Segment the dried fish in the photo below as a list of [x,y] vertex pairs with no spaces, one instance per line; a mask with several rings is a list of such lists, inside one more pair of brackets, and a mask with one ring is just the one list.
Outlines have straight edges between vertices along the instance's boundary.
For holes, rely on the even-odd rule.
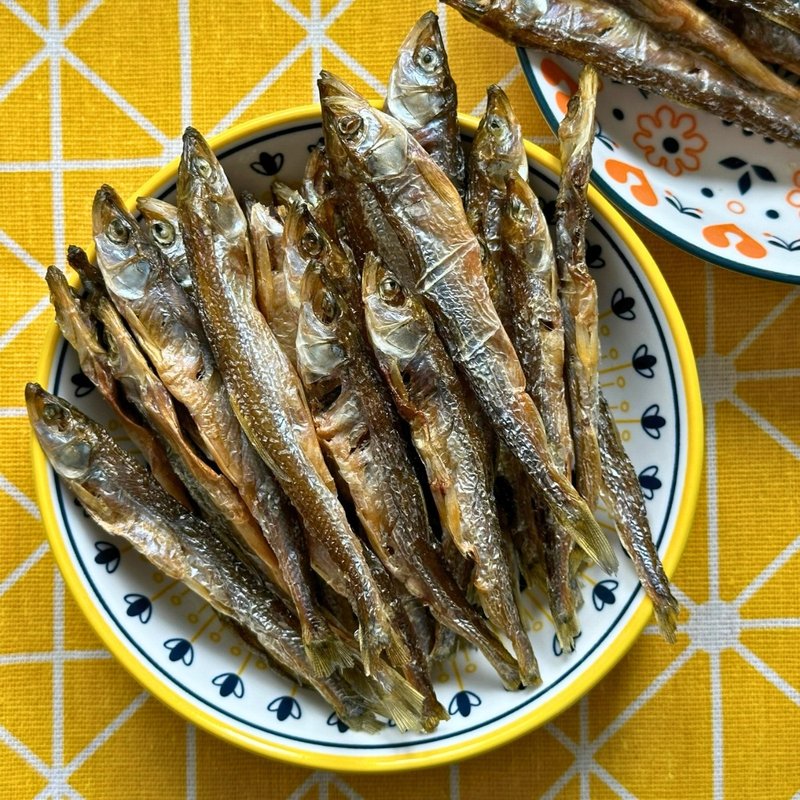
[[591,62],[603,75],[671,98],[685,105],[702,108],[724,119],[735,122],[747,129],[796,146],[800,145],[800,105],[786,96],[756,88],[726,68],[686,47],[677,46],[660,33],[603,0],[549,0],[545,3],[526,0],[444,0],[468,20],[517,46],[537,48],[557,53],[581,62]]

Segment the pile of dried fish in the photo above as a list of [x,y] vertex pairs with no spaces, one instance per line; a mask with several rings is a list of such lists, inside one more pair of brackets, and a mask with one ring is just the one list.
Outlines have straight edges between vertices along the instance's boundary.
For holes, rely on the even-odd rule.
[[795,0],[712,0],[699,6],[687,0],[490,0],[444,0],[467,19],[514,45],[552,52],[595,67],[609,77],[670,98],[684,105],[700,108],[757,133],[800,147],[800,88],[778,76],[768,65],[774,64],[800,75],[800,4]]
[[480,650],[509,690],[542,681],[518,604],[524,583],[546,592],[562,647],[570,649],[579,631],[577,573],[588,559],[614,571],[615,553],[591,512],[599,498],[608,506],[666,638],[674,638],[677,606],[653,545],[637,477],[623,450],[599,387],[596,287],[585,266],[586,199],[597,77],[587,67],[560,131],[563,167],[553,241],[530,185],[520,126],[502,89],[490,87],[487,108],[467,159],[458,135],[455,90],[435,15],[425,14],[405,40],[390,79],[385,111],[378,111],[337,77],[324,72],[319,81],[326,144],[312,153],[299,190],[275,183],[273,206],[245,197],[241,206],[214,154],[198,131],[187,129],[179,171],[177,208],[152,198],[138,199],[139,221],[108,186],[97,191],[93,211],[96,264],[74,246],[67,257],[83,284],[79,293],[54,266],[46,274],[59,327],[78,353],[82,370],[113,408],[150,468],[123,452],[100,426],[33,383],[25,393],[34,433],[58,474],[101,527],[128,540],[165,573],[186,582],[282,672],[317,689],[350,727],[374,731],[387,716],[403,730],[433,730],[447,715],[431,686],[430,665],[465,643]]

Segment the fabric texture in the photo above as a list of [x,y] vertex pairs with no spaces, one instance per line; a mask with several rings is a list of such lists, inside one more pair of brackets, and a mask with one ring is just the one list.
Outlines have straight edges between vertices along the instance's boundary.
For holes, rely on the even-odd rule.
[[[800,792],[800,763],[796,751],[800,719],[800,479],[800,365],[797,351],[800,289],[738,275],[705,264],[637,228],[669,282],[690,332],[701,375],[706,423],[706,461],[698,512],[675,582],[682,609],[677,645],[666,645],[651,625],[622,662],[590,694],[551,724],[492,753],[452,766],[386,777],[315,772],[256,757],[197,730],[152,698],[108,655],[69,595],[49,552],[34,498],[22,387],[34,374],[43,336],[52,319],[43,276],[47,264],[65,265],[66,245],[90,241],[90,208],[94,190],[105,181],[126,197],[161,165],[179,153],[181,129],[189,123],[209,134],[260,114],[316,100],[315,77],[321,67],[337,72],[371,95],[381,94],[395,51],[411,24],[432,3],[355,0],[264,0],[254,3],[173,0],[136,4],[112,0],[1,0],[0,10],[0,418],[0,796],[19,798],[313,798],[383,800],[418,798],[525,798],[790,798]],[[440,12],[463,111],[479,112],[487,83],[500,82],[512,98],[529,138],[555,152],[554,139],[534,105],[513,50],[442,8]]]

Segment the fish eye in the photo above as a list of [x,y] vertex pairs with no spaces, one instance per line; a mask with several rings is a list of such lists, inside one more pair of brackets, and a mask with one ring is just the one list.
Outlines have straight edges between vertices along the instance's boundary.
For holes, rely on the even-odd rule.
[[364,124],[362,118],[357,114],[347,114],[338,120],[337,127],[341,135],[347,139],[354,140],[362,130]]
[[432,73],[441,65],[441,59],[438,53],[430,47],[422,47],[419,52],[417,57],[416,62],[420,68],[427,72]]
[[402,287],[397,280],[390,276],[386,276],[380,283],[379,288],[380,295],[383,300],[393,305],[399,305],[403,302],[404,298]]
[[303,234],[301,238],[301,246],[303,250],[308,257],[314,257],[319,255],[323,249],[323,243],[319,235],[311,229],[307,229]]
[[128,244],[130,233],[127,227],[119,218],[115,217],[109,223],[106,230],[107,237],[113,242],[120,245]]
[[493,116],[488,119],[487,125],[490,130],[494,132],[500,132],[503,126],[500,120],[496,117]]
[[42,412],[42,416],[45,422],[50,425],[55,425],[59,430],[64,431],[69,423],[68,417],[64,409],[59,405],[52,403],[46,403],[43,408]]
[[164,221],[156,221],[151,228],[153,237],[157,243],[163,246],[170,246],[175,240],[175,229],[173,225]]
[[323,291],[319,304],[319,311],[318,316],[321,322],[327,325],[332,323],[339,315],[340,311],[338,303],[334,295],[327,289]]
[[210,179],[212,172],[211,166],[207,160],[200,157],[194,157],[194,166],[199,175],[204,179]]

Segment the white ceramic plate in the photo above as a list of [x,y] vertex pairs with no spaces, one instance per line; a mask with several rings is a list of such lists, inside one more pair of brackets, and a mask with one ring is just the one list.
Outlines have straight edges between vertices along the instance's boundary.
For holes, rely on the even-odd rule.
[[[761,137],[703,111],[684,108],[661,97],[605,78],[602,82],[597,105],[597,134],[593,150],[594,166],[592,181],[608,199],[639,222],[678,247],[710,262],[749,274],[789,282],[800,283],[800,149]],[[575,88],[580,66],[570,60],[529,49],[518,49],[519,58],[535,98],[551,128],[555,131],[565,111],[567,98]]]
[[[95,526],[60,484],[37,447],[33,448],[39,500],[54,553],[78,602],[109,648],[146,687],[185,716],[213,732],[250,749],[309,766],[353,770],[387,770],[432,765],[476,754],[542,724],[581,696],[623,655],[650,617],[650,608],[620,547],[621,572],[611,579],[592,568],[582,580],[586,602],[580,614],[583,630],[574,653],[561,653],[546,613],[544,599],[531,592],[526,599],[526,615],[544,679],[543,687],[514,693],[506,691],[479,654],[466,651],[434,671],[434,684],[452,718],[430,735],[403,734],[390,726],[376,736],[349,731],[313,692],[296,688],[253,656],[235,635],[222,627],[212,611],[180,584],[166,579],[134,551]],[[702,445],[702,426],[697,375],[687,335],[666,285],[639,240],[611,207],[594,193],[597,220],[588,227],[589,259],[599,286],[603,356],[602,382],[645,490],[654,535],[669,574],[674,570],[687,535],[698,490]],[[310,148],[320,139],[319,109],[307,108],[242,126],[212,142],[235,186],[263,196],[275,174],[287,182],[298,180]],[[43,358],[39,381],[120,433],[110,413],[80,372],[75,355],[53,329]],[[547,202],[555,198],[555,159],[530,145],[532,183]],[[175,167],[173,163],[142,189],[168,199],[173,198]],[[476,120],[463,119],[465,132],[474,131]]]

